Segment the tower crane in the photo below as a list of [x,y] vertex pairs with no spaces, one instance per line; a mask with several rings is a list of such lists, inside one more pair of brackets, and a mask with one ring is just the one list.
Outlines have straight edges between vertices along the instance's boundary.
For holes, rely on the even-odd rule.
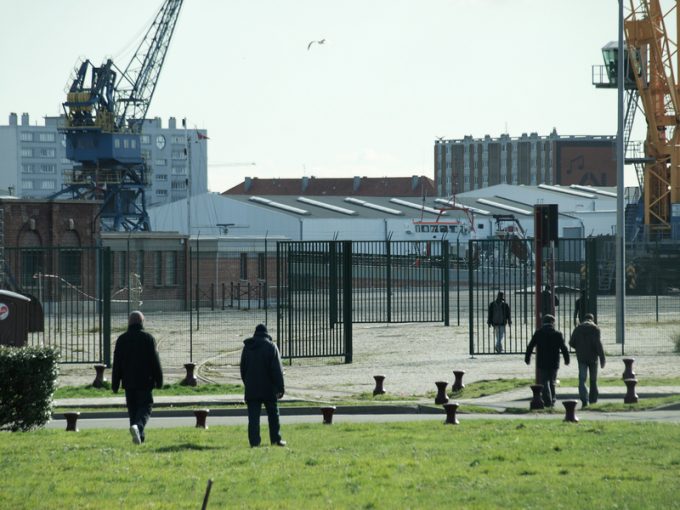
[[675,41],[671,40],[668,28],[676,30],[680,19],[679,13],[680,1],[667,2],[664,11],[660,0],[630,0],[630,10],[625,20],[624,27],[629,64],[642,105],[647,124],[646,139],[644,145],[645,160],[643,174],[643,207],[644,223],[651,235],[658,237],[674,237],[679,234],[680,214],[680,129],[680,90],[676,75],[680,65],[680,55]]
[[68,185],[53,196],[70,195],[74,198],[98,199],[103,201],[99,216],[102,230],[117,231],[150,230],[145,197],[147,183],[147,165],[142,155],[140,133],[153,96],[179,14],[183,0],[165,0],[139,46],[125,69],[121,71],[110,58],[98,67],[89,60],[83,61],[76,69],[67,93],[67,99],[63,104],[65,119],[60,129],[65,135],[67,158],[76,162]]

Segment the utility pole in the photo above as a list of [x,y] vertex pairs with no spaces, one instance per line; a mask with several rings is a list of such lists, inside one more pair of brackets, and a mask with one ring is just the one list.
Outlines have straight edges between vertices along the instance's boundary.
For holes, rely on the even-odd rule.
[[625,71],[623,35],[624,31],[623,0],[618,0],[618,40],[617,87],[618,91],[617,98],[617,140],[616,144],[617,176],[617,217],[616,241],[616,326],[615,331],[617,343],[621,344],[623,354],[625,331],[624,317],[625,313],[625,225],[624,192],[624,80]]

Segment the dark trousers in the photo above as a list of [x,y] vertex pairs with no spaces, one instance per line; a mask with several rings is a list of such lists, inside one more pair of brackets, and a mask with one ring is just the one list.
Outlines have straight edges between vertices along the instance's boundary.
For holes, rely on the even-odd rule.
[[142,443],[145,439],[144,430],[145,426],[150,417],[153,403],[152,390],[142,389],[126,389],[125,392],[126,403],[129,417],[130,425],[137,425],[139,430]]
[[247,400],[248,416],[248,438],[251,447],[259,446],[261,442],[260,429],[260,424],[261,408],[264,403],[268,418],[269,434],[271,444],[281,440],[280,429],[279,413],[277,401]]
[[542,395],[544,406],[549,407],[553,407],[556,401],[555,386],[558,369],[539,369],[539,374],[540,382],[543,386]]

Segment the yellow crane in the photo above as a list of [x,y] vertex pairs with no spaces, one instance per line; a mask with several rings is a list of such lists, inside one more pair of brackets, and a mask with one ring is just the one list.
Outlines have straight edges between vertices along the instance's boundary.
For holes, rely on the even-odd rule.
[[644,148],[646,160],[643,177],[644,224],[652,236],[669,237],[674,223],[680,223],[680,132],[677,128],[680,123],[680,92],[675,74],[680,67],[680,56],[676,42],[670,39],[668,27],[672,28],[672,34],[680,33],[679,0],[668,2],[663,6],[661,0],[630,0],[630,11],[625,18],[624,27],[629,63],[646,118],[647,130]]

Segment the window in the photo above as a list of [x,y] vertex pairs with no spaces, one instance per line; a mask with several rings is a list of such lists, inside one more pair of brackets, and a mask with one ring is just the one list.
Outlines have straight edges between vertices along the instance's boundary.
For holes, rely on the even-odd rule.
[[60,252],[59,256],[60,272],[60,277],[62,278],[72,285],[79,286],[82,284],[81,277],[81,260],[82,252],[79,250],[65,250]]
[[165,159],[158,159],[155,161],[155,165],[158,166],[166,166],[167,164],[167,160]]
[[22,164],[22,173],[34,173],[35,169],[34,165],[32,164]]
[[141,151],[141,155],[143,159],[147,160],[151,158],[151,151],[147,149],[142,149]]
[[187,184],[186,180],[173,180],[171,184],[171,188],[174,190],[186,190],[187,188]]
[[55,142],[56,138],[55,133],[51,132],[41,132],[43,133],[39,133],[39,141],[42,142]]
[[167,252],[165,260],[165,269],[166,285],[171,286],[177,285],[177,252]]
[[20,140],[23,141],[27,141],[29,142],[33,141],[33,133],[29,132],[21,132],[20,136]]
[[258,279],[265,279],[266,277],[266,254],[264,253],[258,253]]
[[159,286],[163,285],[162,274],[162,265],[163,261],[162,252],[154,252],[154,285]]
[[186,160],[187,158],[186,152],[184,150],[180,151],[172,151],[172,156],[171,156],[173,160]]
[[129,140],[128,138],[124,138],[123,141],[123,147],[124,149],[128,149],[129,147]]
[[127,252],[119,252],[117,255],[118,261],[118,265],[119,287],[123,288],[127,287],[128,280],[127,277]]
[[174,166],[172,169],[172,174],[177,175],[186,175],[186,167],[180,167]]
[[120,143],[120,139],[119,138],[115,138],[114,141],[114,148],[119,149],[121,145]]
[[168,176],[166,175],[168,174],[157,174],[156,176],[156,180],[163,181],[167,181]]
[[240,256],[240,279],[243,280],[247,280],[248,278],[248,263],[248,254],[246,253],[241,253]]
[[130,145],[132,149],[136,149],[136,141],[135,139],[131,139],[130,141]]
[[167,196],[167,190],[161,189],[157,190],[156,191],[156,195],[159,196]]
[[43,180],[41,183],[41,189],[46,190],[53,190],[56,188],[56,184],[54,180]]
[[22,183],[22,189],[25,190],[32,190],[33,188],[33,181],[29,180],[23,180]]
[[144,145],[147,145],[151,143],[150,139],[150,135],[140,135],[140,143]]
[[24,157],[33,157],[33,149],[29,148],[22,148],[21,151],[21,156]]
[[52,148],[42,148],[38,149],[38,157],[43,158],[52,158],[56,157],[56,149]]
[[185,137],[182,135],[175,135],[170,139],[172,139],[172,143],[177,144],[185,144]]
[[56,164],[41,164],[40,167],[40,172],[43,173],[53,174],[56,173]]
[[42,250],[22,250],[21,255],[21,259],[22,263],[21,268],[21,279],[23,286],[31,288],[36,286],[36,281],[33,277],[35,274],[44,272],[44,259]]

